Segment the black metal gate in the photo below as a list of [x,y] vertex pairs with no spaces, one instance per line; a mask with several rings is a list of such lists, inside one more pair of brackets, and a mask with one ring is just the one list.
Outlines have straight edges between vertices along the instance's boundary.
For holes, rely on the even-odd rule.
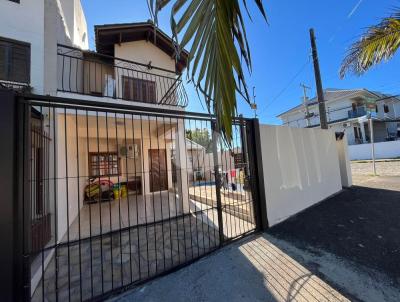
[[25,145],[25,160],[33,159],[23,172],[24,220],[23,225],[34,226],[36,212],[45,217],[46,227],[36,229],[25,227],[24,242],[25,276],[25,297],[34,301],[76,301],[101,299],[112,293],[136,285],[185,265],[217,249],[226,243],[255,231],[260,228],[258,183],[255,147],[255,120],[240,118],[234,120],[233,140],[230,145],[226,144],[215,131],[215,119],[206,114],[164,109],[154,106],[142,107],[31,95],[17,98],[21,108],[32,114],[23,114],[24,120],[19,122],[25,125],[21,140]]

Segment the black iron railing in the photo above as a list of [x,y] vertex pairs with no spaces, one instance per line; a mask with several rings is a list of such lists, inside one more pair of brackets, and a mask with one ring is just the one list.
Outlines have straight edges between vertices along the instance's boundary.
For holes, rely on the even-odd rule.
[[153,66],[109,56],[89,51],[85,51],[67,46],[62,45],[58,45],[58,91],[94,96],[111,98],[142,103],[186,107],[188,102],[188,98],[181,79],[181,75],[177,74],[173,71]]

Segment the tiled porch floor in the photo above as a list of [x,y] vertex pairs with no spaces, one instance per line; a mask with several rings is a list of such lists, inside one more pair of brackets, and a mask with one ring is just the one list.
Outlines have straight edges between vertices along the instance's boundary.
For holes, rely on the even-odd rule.
[[166,191],[145,195],[130,195],[127,197],[109,201],[105,201],[98,203],[84,204],[79,214],[69,228],[69,235],[67,232],[61,241],[66,242],[107,233],[111,231],[122,229],[140,224],[146,224],[168,219],[182,214],[182,201],[173,193]]
[[82,299],[85,300],[111,290],[133,282],[149,278],[180,264],[187,262],[208,252],[217,247],[219,243],[218,236],[218,230],[204,223],[192,216],[167,221],[150,226],[141,226],[136,228],[85,240],[75,244],[62,246],[57,248],[57,261],[58,271],[56,275],[56,265],[55,257],[51,260],[45,272],[44,283],[40,282],[33,297],[32,301],[42,301],[43,289],[45,294],[45,301],[56,301],[56,292],[60,301],[79,301],[82,293]]

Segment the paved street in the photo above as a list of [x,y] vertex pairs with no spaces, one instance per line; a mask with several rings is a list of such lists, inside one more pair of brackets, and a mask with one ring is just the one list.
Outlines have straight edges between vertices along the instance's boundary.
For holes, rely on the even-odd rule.
[[[377,174],[381,176],[400,176],[400,160],[397,160],[387,161],[380,160],[376,162],[376,166]],[[359,176],[360,175],[372,175],[373,173],[372,162],[368,161],[361,161],[357,162],[353,161],[355,162],[351,162],[351,167],[353,175]]]

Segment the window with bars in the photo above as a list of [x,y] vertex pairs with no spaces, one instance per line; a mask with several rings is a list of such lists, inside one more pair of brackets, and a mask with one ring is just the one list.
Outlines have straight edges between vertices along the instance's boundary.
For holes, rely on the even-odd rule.
[[130,77],[122,76],[123,99],[128,100],[149,103],[156,103],[156,83],[153,81]]
[[120,168],[118,155],[116,152],[100,153],[94,152],[89,154],[89,168],[90,176],[93,177],[115,176],[119,176],[119,166]]
[[26,43],[11,40],[0,37],[0,80],[12,82],[24,83],[28,84],[30,81],[30,45]]

